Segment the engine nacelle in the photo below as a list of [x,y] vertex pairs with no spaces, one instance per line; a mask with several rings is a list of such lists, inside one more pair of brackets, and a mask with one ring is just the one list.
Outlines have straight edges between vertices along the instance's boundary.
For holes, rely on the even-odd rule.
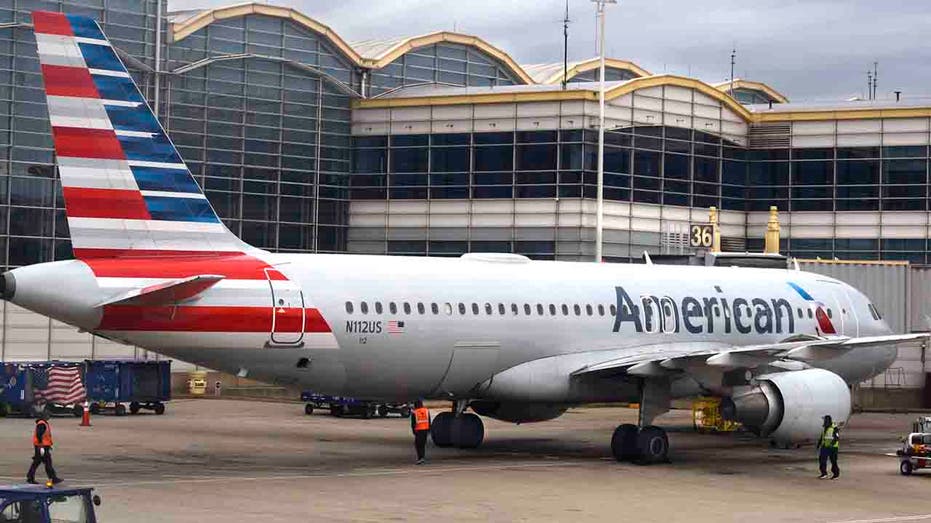
[[809,369],[758,376],[756,385],[743,388],[721,402],[721,413],[725,419],[737,421],[758,435],[771,438],[777,442],[794,443],[816,440],[822,431],[823,416],[830,415],[835,423],[844,423],[851,415],[851,396],[846,382],[837,374],[821,369]]
[[545,421],[557,418],[568,409],[567,405],[556,403],[535,403],[501,402],[485,400],[475,400],[470,403],[471,408],[478,414],[500,420],[515,423],[523,423]]

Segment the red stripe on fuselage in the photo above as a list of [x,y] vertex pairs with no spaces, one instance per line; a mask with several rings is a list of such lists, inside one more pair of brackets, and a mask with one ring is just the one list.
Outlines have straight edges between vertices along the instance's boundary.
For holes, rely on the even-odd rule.
[[[300,308],[282,309],[274,309],[270,307],[173,306],[147,306],[113,305],[104,307],[103,315],[98,329],[105,331],[199,332],[271,333],[272,324],[272,313],[276,315],[276,332],[285,333],[301,332],[301,312]],[[304,319],[304,333],[328,333],[332,331],[317,309],[307,309]]]
[[34,29],[34,33],[47,34],[51,34],[69,36],[74,36],[73,29],[65,14],[56,12],[44,11],[36,11],[32,13]]
[[97,277],[152,278],[182,278],[204,274],[221,275],[228,279],[249,280],[286,280],[287,278],[277,271],[270,271],[268,278],[264,269],[269,268],[267,263],[255,257],[240,253],[228,256],[213,256],[209,255],[191,256],[153,255],[149,257],[91,258],[81,256],[79,248],[74,254],[89,266]]
[[87,98],[99,98],[99,93],[88,69],[75,67],[48,65],[43,64],[41,67],[46,93],[50,96],[78,97]]
[[125,159],[123,151],[114,131],[107,129],[93,129],[56,126],[52,128],[56,154],[60,157],[67,157],[105,159]]
[[62,187],[66,208],[67,216],[75,218],[104,218],[150,220],[151,218],[141,192],[136,190],[108,189],[73,187]]

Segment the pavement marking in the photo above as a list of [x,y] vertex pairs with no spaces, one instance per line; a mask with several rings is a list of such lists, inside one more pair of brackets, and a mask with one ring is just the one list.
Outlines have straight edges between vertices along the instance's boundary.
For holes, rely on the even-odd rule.
[[427,466],[408,469],[368,470],[354,472],[347,472],[266,476],[197,478],[132,481],[104,482],[85,485],[80,484],[76,486],[107,487],[177,484],[187,484],[240,481],[241,482],[310,479],[350,477],[364,477],[421,474],[515,469],[544,468],[585,465],[591,463],[585,462],[563,462],[555,463],[544,463],[510,464],[494,466],[473,466],[433,468]]
[[931,519],[931,514],[925,514],[921,515],[897,516],[882,518],[869,519],[849,520],[837,521],[832,523],[885,523],[909,521],[918,521]]

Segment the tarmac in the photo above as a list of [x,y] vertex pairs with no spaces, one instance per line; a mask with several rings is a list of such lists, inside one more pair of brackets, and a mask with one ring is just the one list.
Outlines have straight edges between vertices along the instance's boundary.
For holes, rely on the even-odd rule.
[[[670,432],[671,460],[669,464],[644,467],[612,460],[608,444],[615,425],[636,420],[636,410],[621,408],[578,408],[551,422],[515,425],[485,419],[486,441],[478,450],[439,449],[428,445],[428,464],[416,467],[409,422],[396,416],[368,420],[304,414],[301,404],[201,399],[172,401],[163,417],[150,413],[121,417],[103,414],[93,417],[91,427],[79,427],[79,418],[53,418],[55,466],[68,485],[93,485],[104,501],[97,511],[100,522],[331,521],[435,520],[548,521],[811,521],[857,523],[931,520],[931,472],[900,476],[894,453],[916,414],[858,414],[842,433],[841,477],[835,481],[818,480],[815,448],[777,449],[747,434],[696,434],[688,411],[672,411],[657,420]],[[32,419],[0,418],[0,482],[21,482],[30,460]]]

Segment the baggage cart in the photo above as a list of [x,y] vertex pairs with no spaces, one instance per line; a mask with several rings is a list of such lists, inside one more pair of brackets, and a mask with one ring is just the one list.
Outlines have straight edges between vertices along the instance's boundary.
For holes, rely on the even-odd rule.
[[348,397],[324,395],[309,391],[304,391],[301,395],[301,401],[305,402],[305,414],[311,415],[315,409],[328,410],[331,415],[339,417],[348,416],[360,416],[366,419],[376,416],[386,417],[391,413],[396,413],[403,417],[410,417],[411,405],[404,403],[382,403],[374,401],[369,401]]
[[104,411],[112,412],[119,417],[127,413],[136,414],[142,409],[153,410],[158,416],[165,413],[165,403],[171,399],[170,361],[102,360],[87,360],[85,380],[91,413],[97,414]]
[[[81,362],[43,361],[41,362],[16,362],[0,363],[0,416],[17,415],[37,418],[48,415],[71,415],[79,417],[83,414],[83,403],[85,399],[83,382],[84,366]],[[68,401],[63,400],[63,396],[71,396]]]

